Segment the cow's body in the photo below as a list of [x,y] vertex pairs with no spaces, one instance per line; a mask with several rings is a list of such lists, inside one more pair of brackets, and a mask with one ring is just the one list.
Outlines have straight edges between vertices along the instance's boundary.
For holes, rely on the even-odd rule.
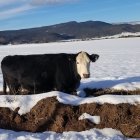
[[4,93],[6,93],[6,86],[7,84],[10,90],[10,93],[15,94],[21,91],[21,90],[25,90],[30,92],[33,93],[39,93],[48,91],[55,90],[66,92],[72,92],[76,90],[79,86],[81,77],[80,76],[77,71],[76,59],[78,54],[66,54],[62,53],[64,54],[53,54],[33,55],[22,55],[8,56],[3,59],[1,63],[1,66],[3,74],[4,84]]

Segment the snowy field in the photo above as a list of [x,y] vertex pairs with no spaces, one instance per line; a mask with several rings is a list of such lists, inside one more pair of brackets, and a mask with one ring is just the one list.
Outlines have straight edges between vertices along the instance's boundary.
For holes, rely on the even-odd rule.
[[[96,40],[89,41],[67,42],[54,43],[42,44],[34,44],[14,45],[0,46],[0,62],[4,56],[10,55],[21,54],[23,55],[28,54],[33,54],[56,53],[76,53],[81,51],[85,51],[89,53],[96,53],[100,55],[99,60],[95,63],[91,63],[91,78],[82,81],[79,90],[78,88],[78,93],[82,93],[82,89],[86,87],[93,88],[111,88],[118,89],[131,90],[140,89],[140,38],[129,38],[125,39],[118,39]],[[1,95],[0,102],[0,107],[8,107],[14,110],[18,105],[20,108],[19,113],[22,114],[28,112],[32,106],[36,104],[36,102],[42,98],[48,97],[56,95],[58,100],[63,103],[78,105],[78,104],[96,102],[101,103],[101,104],[106,102],[115,104],[122,103],[128,103],[135,104],[140,103],[140,95],[126,96],[122,96],[104,95],[99,97],[85,98],[69,95],[59,92],[52,92],[48,93],[44,93],[39,95],[25,96],[17,96],[19,97],[11,96]],[[118,131],[114,130],[108,128],[108,129],[99,130],[97,129],[92,129],[88,131],[80,132],[65,132],[62,134],[51,132],[38,133],[16,132],[5,130],[0,129],[0,140],[53,140],[57,139],[68,140],[96,140],[100,139],[109,140],[123,140],[124,136]],[[2,74],[0,69],[0,88],[2,91]],[[10,98],[11,102],[7,102]],[[27,104],[29,106],[23,106]]]
[[[111,87],[117,89],[126,89],[131,90],[136,89],[140,87],[140,38],[129,38],[125,39],[121,38],[123,39],[116,39],[98,40],[90,41],[68,42],[53,43],[43,44],[34,44],[14,45],[0,46],[0,61],[2,60],[4,56],[10,55],[23,54],[21,55],[32,54],[57,53],[76,53],[81,51],[85,51],[89,53],[89,54],[94,53],[96,53],[100,55],[99,61],[98,59],[95,63],[91,63],[91,78],[90,78],[81,82],[85,84],[80,85],[82,86],[91,87],[96,88],[94,87],[100,88]],[[0,88],[2,91],[2,78],[1,69],[0,72]]]

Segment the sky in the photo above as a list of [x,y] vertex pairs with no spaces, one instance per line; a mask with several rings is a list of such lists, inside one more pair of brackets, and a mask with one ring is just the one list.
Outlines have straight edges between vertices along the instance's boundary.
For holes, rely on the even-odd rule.
[[102,21],[112,23],[125,22],[136,21],[140,21],[140,0],[0,0],[0,31],[6,30],[10,30],[28,28],[38,27],[51,25],[72,21],[82,22],[90,20],[97,21]]

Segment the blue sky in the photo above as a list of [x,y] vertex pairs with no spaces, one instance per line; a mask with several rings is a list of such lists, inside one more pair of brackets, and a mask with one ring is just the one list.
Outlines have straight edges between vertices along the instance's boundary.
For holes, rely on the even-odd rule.
[[78,21],[78,22],[90,20],[97,21],[103,21],[112,23],[119,22],[121,22],[140,21],[140,0],[0,0],[0,30],[5,30],[20,29],[27,28],[44,26],[51,25],[64,22],[73,21]]

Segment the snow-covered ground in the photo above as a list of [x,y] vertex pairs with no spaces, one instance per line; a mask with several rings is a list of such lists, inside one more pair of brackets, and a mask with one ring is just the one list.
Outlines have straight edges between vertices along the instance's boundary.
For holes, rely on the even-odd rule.
[[[97,37],[91,38],[87,38],[84,40],[97,40],[110,39],[114,39],[117,38],[115,39],[120,38],[135,37],[140,37],[140,32],[134,32],[136,33],[128,32],[122,32],[122,33],[109,36]],[[78,41],[82,41],[82,39],[71,39],[69,40],[62,40],[59,42],[71,42]]]
[[[96,53],[100,55],[99,59],[96,63],[92,63],[90,68],[91,72],[91,78],[84,80],[82,80],[80,85],[79,92],[85,87],[96,88],[109,88],[131,90],[140,89],[140,38],[126,38],[124,39],[123,38],[119,39],[95,40],[89,41],[67,42],[52,43],[44,44],[34,44],[14,45],[0,46],[0,62],[4,56],[8,55],[23,54],[33,54],[56,53],[64,52],[67,53],[76,53],[81,51],[85,51],[89,53]],[[95,97],[89,98],[84,98],[71,95],[68,95],[64,93],[58,92],[51,92],[49,93],[44,93],[39,95],[25,96],[11,96],[1,95],[0,102],[0,107],[8,107],[12,109],[16,108],[17,106],[21,107],[19,111],[20,115],[21,114],[28,112],[33,105],[35,105],[38,100],[47,96],[57,95],[57,98],[60,102],[79,105],[77,104],[96,102],[102,103],[106,102],[110,102],[115,104],[124,102],[134,104],[140,103],[140,95],[130,96],[120,96],[106,95],[94,98]],[[88,131],[80,132],[66,132],[62,134],[55,133],[51,132],[37,133],[36,134],[24,132],[16,132],[4,130],[0,129],[0,140],[41,140],[68,139],[66,140],[75,139],[75,140],[82,139],[92,140],[105,139],[110,140],[114,139],[117,140],[121,140],[125,137],[119,132],[115,130],[109,129],[98,130],[96,129],[92,129]],[[2,74],[0,69],[0,88],[2,91]]]
[[[2,60],[4,56],[8,55],[23,54],[23,55],[28,54],[34,54],[55,53],[62,53],[60,52],[69,53],[76,53],[82,51],[86,51],[90,54],[92,53],[96,53],[100,55],[99,61],[98,59],[96,63],[91,63],[91,78],[82,81],[81,87],[82,87],[86,86],[95,88],[95,87],[99,88],[112,87],[116,89],[136,89],[140,87],[140,38],[126,38],[128,39],[120,38],[122,39],[118,39],[96,40],[89,41],[69,42],[54,43],[42,44],[34,44],[14,45],[0,46],[0,61]],[[0,86],[2,89],[2,78],[1,69],[0,72]]]
[[120,38],[131,37],[129,36],[134,37],[139,37],[140,36],[140,32],[133,33],[131,32],[122,32],[122,33],[111,36],[107,36],[99,38],[92,38],[95,39],[109,39],[113,38],[111,39],[116,38]]
[[[102,130],[96,129],[92,129],[87,131],[79,132],[72,132],[74,131],[69,132],[65,132],[61,134],[59,133],[51,132],[37,133],[21,132],[17,132],[6,130],[1,129],[0,132],[0,140],[124,140],[124,138],[122,134],[118,131],[110,128],[106,128]],[[131,139],[134,140],[136,139]],[[126,138],[125,140],[127,140]]]
[[14,110],[18,107],[20,107],[19,111],[17,112],[21,115],[29,112],[33,106],[35,106],[38,101],[44,98],[56,96],[58,101],[64,104],[75,105],[77,105],[89,103],[97,103],[102,104],[106,103],[115,104],[124,103],[128,103],[136,105],[139,103],[140,103],[140,95],[121,95],[104,95],[97,97],[92,97],[86,98],[80,97],[73,95],[68,94],[56,91],[51,92],[34,95],[20,95],[16,96],[12,95],[0,95],[0,107],[7,107],[13,110]]
[[87,119],[95,124],[100,124],[100,116],[91,116],[90,114],[84,113],[79,117],[79,120],[82,120]]

